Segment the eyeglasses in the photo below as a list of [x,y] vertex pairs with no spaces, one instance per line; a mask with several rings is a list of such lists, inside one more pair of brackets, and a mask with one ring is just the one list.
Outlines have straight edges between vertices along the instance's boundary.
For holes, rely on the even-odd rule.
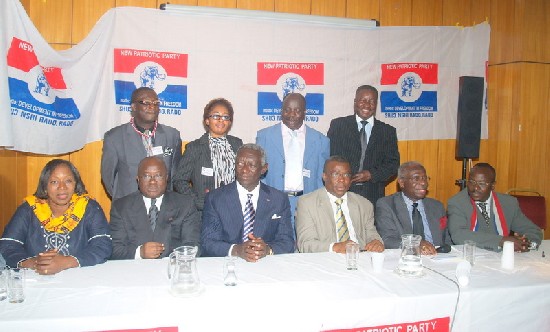
[[410,180],[414,183],[419,183],[423,181],[427,182],[430,181],[431,178],[428,176],[422,176],[416,175],[408,178],[404,178]]
[[340,179],[338,178],[350,179],[353,175],[354,174],[348,173],[331,172],[330,175],[333,179]]
[[228,115],[225,115],[214,114],[209,116],[209,118],[212,118],[214,120],[220,120],[220,119],[224,121],[230,121],[231,119],[232,118]]
[[468,180],[467,183],[472,186],[474,187],[478,186],[483,190],[489,187],[492,183],[480,182],[478,182],[474,180]]
[[150,181],[153,179],[155,179],[157,181],[163,180],[165,177],[165,175],[163,174],[146,174],[139,177],[144,181]]
[[161,105],[161,101],[157,100],[153,101],[145,100],[141,100],[136,102],[147,107],[153,106],[154,107],[159,107]]

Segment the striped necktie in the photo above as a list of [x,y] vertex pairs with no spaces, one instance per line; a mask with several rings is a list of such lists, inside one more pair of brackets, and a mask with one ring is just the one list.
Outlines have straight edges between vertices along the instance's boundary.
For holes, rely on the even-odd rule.
[[478,202],[477,204],[479,207],[481,211],[483,217],[484,217],[486,224],[487,227],[489,227],[490,222],[490,218],[486,208],[486,203],[484,202]]
[[335,203],[337,207],[335,216],[336,222],[336,226],[338,237],[338,242],[342,242],[346,241],[350,239],[349,233],[345,216],[343,213],[341,205],[343,203],[343,199],[341,198],[337,198],[339,199],[336,199]]
[[245,243],[248,239],[248,235],[253,232],[253,226],[255,218],[255,211],[252,202],[251,197],[252,199],[253,194],[247,194],[248,198],[246,204],[245,203],[244,218],[244,223],[242,239]]

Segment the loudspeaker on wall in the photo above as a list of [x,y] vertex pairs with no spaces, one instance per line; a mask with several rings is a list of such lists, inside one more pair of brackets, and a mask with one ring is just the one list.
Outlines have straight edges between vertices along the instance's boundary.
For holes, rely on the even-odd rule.
[[483,77],[463,76],[459,78],[459,94],[457,118],[456,158],[478,158],[479,154],[481,131],[481,121],[483,101],[484,81]]

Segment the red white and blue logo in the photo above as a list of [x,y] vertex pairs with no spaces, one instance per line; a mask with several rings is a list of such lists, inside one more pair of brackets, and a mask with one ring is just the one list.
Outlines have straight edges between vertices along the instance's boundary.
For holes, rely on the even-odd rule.
[[31,44],[17,38],[13,38],[7,55],[8,79],[11,103],[11,111],[12,115],[54,126],[60,125],[71,126],[73,121],[80,118],[80,113],[74,101],[70,96],[63,75],[61,68],[41,66]]
[[[258,92],[258,115],[262,115],[266,120],[277,120],[281,113],[282,101],[287,94],[292,93],[300,93],[306,98],[306,121],[311,121],[318,116],[324,114],[324,94],[320,92],[324,84],[324,63],[299,63],[277,62],[259,62],[257,65],[257,83],[260,90],[264,90]],[[276,118],[265,118],[272,115],[277,116]]]
[[114,82],[116,103],[119,107],[119,111],[130,111],[130,101],[132,92],[137,88],[144,87],[148,87],[154,89],[158,96],[161,102],[160,109],[160,114],[171,114],[180,115],[182,110],[187,109],[187,88],[186,81],[188,69],[188,55],[186,54],[129,49],[114,49]]
[[424,113],[426,117],[432,117],[433,112],[437,112],[437,95],[438,73],[438,63],[391,63],[389,64],[382,64],[381,89],[380,100],[382,113],[402,113],[405,117],[409,115],[423,117],[420,113]]

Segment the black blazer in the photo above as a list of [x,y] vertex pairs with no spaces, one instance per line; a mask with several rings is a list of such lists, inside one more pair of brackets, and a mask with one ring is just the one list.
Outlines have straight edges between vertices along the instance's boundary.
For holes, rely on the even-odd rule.
[[[194,195],[196,206],[199,211],[203,211],[205,195],[214,188],[214,176],[207,176],[202,173],[202,168],[213,168],[209,144],[208,133],[205,133],[198,139],[187,144],[184,152],[173,178],[173,182],[174,190],[180,193]],[[233,136],[227,135],[227,139],[232,148],[235,153],[243,144],[241,139]]]
[[137,191],[114,201],[111,210],[110,226],[113,245],[113,251],[111,259],[134,259],[137,247],[147,242],[159,242],[165,244],[165,251],[161,254],[160,258],[168,256],[174,249],[180,246],[199,246],[201,224],[200,215],[195,206],[191,196],[168,191],[164,193],[163,198],[154,232],[152,231],[144,201],[141,192]]
[[[378,120],[374,118],[374,124],[366,151],[365,159],[363,165],[363,169],[370,171],[372,178],[367,182],[357,185],[352,185],[350,191],[360,194],[370,200],[373,205],[376,203],[377,199],[385,195],[384,190],[387,183],[392,177],[396,175],[400,162],[400,157],[398,149],[397,140],[396,129],[392,126]],[[344,157],[350,162],[353,173],[357,173],[360,165],[361,151],[360,135],[354,115],[344,117],[336,118],[331,121],[327,136],[330,138],[330,149],[331,155],[339,155]]]

